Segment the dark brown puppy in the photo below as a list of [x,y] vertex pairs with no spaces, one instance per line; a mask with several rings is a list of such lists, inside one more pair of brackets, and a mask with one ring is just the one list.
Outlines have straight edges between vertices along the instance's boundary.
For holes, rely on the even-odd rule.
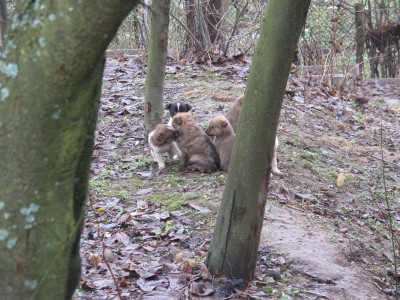
[[213,142],[216,148],[218,154],[220,158],[221,169],[227,172],[229,167],[233,145],[236,137],[236,135],[230,123],[226,117],[221,115],[222,116],[217,116],[213,118],[210,122],[209,126],[206,131],[209,136],[213,136],[214,138]]
[[216,149],[211,140],[197,124],[191,113],[179,113],[173,118],[172,125],[176,132],[176,141],[182,153],[184,167],[194,171],[205,172],[210,172],[215,171],[220,168],[220,161]]
[[[235,100],[230,108],[227,112],[226,117],[229,121],[235,133],[236,133],[238,119],[240,114],[241,109],[243,104],[244,96],[242,95]],[[273,174],[278,175],[282,175],[283,173],[278,169],[277,164],[277,150],[279,143],[277,136],[276,139],[274,148],[274,152],[271,164],[271,170]]]
[[181,152],[178,147],[174,139],[175,133],[174,129],[163,124],[157,124],[154,130],[149,134],[148,141],[151,151],[153,158],[157,161],[160,171],[165,168],[165,163],[163,157],[163,153],[168,153],[169,159],[171,162],[175,155],[177,158],[181,157]]

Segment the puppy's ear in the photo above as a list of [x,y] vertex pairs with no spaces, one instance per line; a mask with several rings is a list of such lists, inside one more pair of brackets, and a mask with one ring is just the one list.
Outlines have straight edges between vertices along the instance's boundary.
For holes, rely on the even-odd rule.
[[188,112],[189,111],[192,109],[192,106],[188,104],[186,104],[186,108]]
[[228,123],[226,120],[222,120],[220,121],[221,127],[227,127]]
[[169,110],[172,104],[170,103],[169,103],[165,105],[165,109]]

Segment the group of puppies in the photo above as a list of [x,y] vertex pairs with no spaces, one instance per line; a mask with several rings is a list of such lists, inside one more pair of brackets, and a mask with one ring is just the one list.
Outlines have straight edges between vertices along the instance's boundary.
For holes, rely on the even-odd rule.
[[[162,124],[158,124],[155,128],[149,135],[148,140],[152,156],[157,161],[160,171],[165,168],[165,164],[163,156],[167,152],[170,162],[174,159],[183,159],[183,165],[187,170],[194,171],[198,171],[203,173],[212,172],[217,170],[228,171],[233,146],[236,136],[236,132],[237,124],[244,98],[244,96],[240,96],[234,102],[225,116],[221,115],[214,117],[210,122],[208,127],[205,132],[198,126],[196,121],[190,112],[191,108],[190,104],[176,103],[166,105],[171,117],[167,125]],[[276,139],[274,153],[271,165],[273,174],[282,175],[277,166],[277,160],[276,153],[278,145],[278,139]]]

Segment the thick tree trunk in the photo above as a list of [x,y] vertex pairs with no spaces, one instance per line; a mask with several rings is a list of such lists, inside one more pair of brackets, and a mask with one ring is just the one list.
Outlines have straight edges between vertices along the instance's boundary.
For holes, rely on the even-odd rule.
[[162,123],[164,86],[165,72],[167,52],[170,0],[153,0],[152,5],[152,15],[149,50],[147,71],[145,83],[145,92],[144,119],[145,129],[147,134],[153,130],[157,124]]
[[138,1],[111,0],[95,1],[54,0],[37,2],[19,1],[15,9],[15,14],[9,27],[7,44],[0,62],[0,219],[0,274],[4,274],[0,281],[0,299],[70,299],[80,275],[79,241],[83,220],[85,202],[88,191],[88,179],[104,62],[104,51],[124,18]]
[[275,0],[270,2],[261,33],[245,93],[245,99],[238,123],[237,137],[234,147],[226,185],[206,263],[212,274],[219,274],[223,273],[229,277],[241,278],[247,281],[254,277],[259,242],[262,225],[275,139],[282,102],[293,56],[301,30],[304,25],[310,1]]

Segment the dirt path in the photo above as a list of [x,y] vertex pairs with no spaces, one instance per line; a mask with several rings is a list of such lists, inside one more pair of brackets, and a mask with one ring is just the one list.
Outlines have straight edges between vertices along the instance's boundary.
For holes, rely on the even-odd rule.
[[320,296],[316,299],[352,300],[357,299],[383,299],[384,295],[378,291],[374,285],[368,281],[367,276],[363,276],[363,271],[353,263],[347,261],[346,255],[349,251],[349,240],[342,237],[342,234],[335,232],[332,227],[327,225],[324,219],[312,214],[294,210],[286,206],[273,203],[267,205],[266,214],[261,244],[270,246],[279,252],[283,253],[286,258],[290,260],[293,272],[302,275],[302,279],[309,278],[311,283],[303,292],[309,291],[313,295]]

